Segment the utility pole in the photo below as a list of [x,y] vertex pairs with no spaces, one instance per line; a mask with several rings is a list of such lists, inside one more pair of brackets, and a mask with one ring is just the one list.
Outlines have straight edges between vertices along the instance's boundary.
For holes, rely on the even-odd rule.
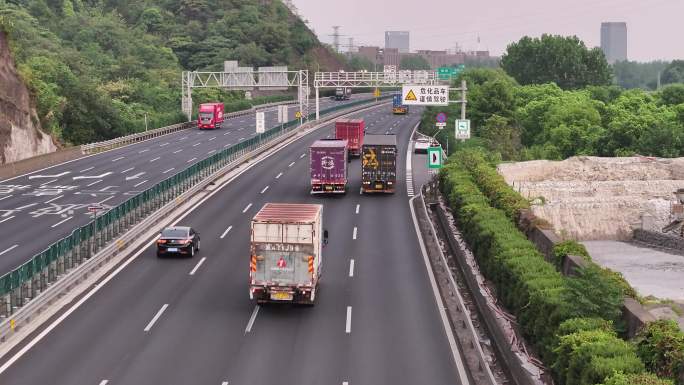
[[148,129],[147,113],[147,112],[144,113],[145,127],[145,131],[149,130]]
[[349,37],[348,40],[348,53],[350,54],[354,52],[354,39],[353,37]]

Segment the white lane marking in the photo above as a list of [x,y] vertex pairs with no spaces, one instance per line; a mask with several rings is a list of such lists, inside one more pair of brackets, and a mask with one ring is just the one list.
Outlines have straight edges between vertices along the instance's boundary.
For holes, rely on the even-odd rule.
[[187,161],[187,163],[190,163],[196,160],[198,158],[194,157],[193,158]]
[[222,135],[226,136],[230,134],[230,133],[231,132],[227,132]]
[[230,144],[232,143],[228,143],[226,144],[222,147],[226,148],[232,145]]
[[250,203],[243,209],[242,213],[246,213],[252,205],[252,203]]
[[305,157],[306,155],[306,153],[304,153],[300,155],[300,159]]
[[51,226],[51,228],[54,228],[67,221],[73,218],[73,216],[69,217],[68,217],[57,223]]
[[169,306],[168,304],[164,304],[161,308],[147,325],[144,329],[145,332],[149,332],[156,322],[161,316],[168,307]]
[[233,226],[232,225],[230,226],[224,231],[220,237],[220,239],[223,239],[231,230]]
[[184,150],[180,149],[173,152],[173,154],[175,154],[179,153],[183,151]]
[[145,153],[145,152],[149,151],[149,149],[145,149],[140,151],[139,150],[139,154]]
[[76,176],[72,178],[73,180],[90,179],[100,179],[112,174],[113,172],[110,171],[99,175],[85,176]]
[[185,140],[189,137],[185,136],[181,138],[179,139],[181,140]]
[[216,150],[212,150],[210,151],[206,154],[211,154],[215,152],[216,152]]
[[40,187],[42,187],[46,185],[50,184],[57,181],[59,179],[54,179],[49,181],[48,181],[40,184]]
[[349,385],[349,382],[345,381],[343,381],[342,385]]
[[206,259],[206,257],[202,257],[200,260],[192,270],[189,274],[190,275],[194,275],[195,273],[204,262]]
[[354,266],[355,264],[354,259],[351,259],[350,262],[349,273],[349,277],[353,277],[354,275]]
[[292,167],[295,163],[294,161],[292,162],[288,165],[288,167]]
[[137,187],[147,182],[149,180],[145,180],[139,183],[134,185],[134,187]]
[[228,381],[224,381],[223,380],[222,385],[229,385],[229,382]]
[[124,159],[125,157],[122,156],[117,158],[116,158],[111,161],[114,162]]
[[167,142],[159,145],[161,146],[159,147],[163,147],[170,144]]
[[242,141],[246,138],[242,137],[241,138],[240,137],[238,141]]
[[195,147],[201,144],[201,142],[199,142],[195,144],[192,146]]
[[251,332],[251,330],[252,328],[258,313],[260,306],[258,305],[256,305],[246,327],[245,332],[245,334]]
[[45,203],[50,203],[54,201],[63,197],[63,195],[60,195],[56,197],[44,202]]
[[0,255],[2,255],[12,250],[17,247],[18,247],[18,244],[16,244],[12,246],[5,250],[1,252],[0,251]]
[[358,214],[359,214],[360,206],[360,204],[357,204],[356,207],[355,213]]
[[116,196],[111,196],[97,203],[102,204],[107,201],[114,198]]
[[70,171],[66,171],[59,174],[49,175],[32,175],[28,177],[29,181],[31,179],[36,179],[45,178],[43,179],[52,178],[57,178],[61,177],[70,173]]
[[95,168],[94,167],[93,165],[92,167],[90,167],[80,171],[80,173],[86,172]]
[[263,189],[262,189],[260,193],[263,194],[269,189],[269,186],[267,186]]
[[0,223],[2,223],[9,220],[13,218],[15,218],[15,216],[12,216],[8,217],[4,219],[0,220]]
[[242,127],[237,130],[240,131],[244,129],[244,127]]
[[351,306],[347,306],[346,318],[345,331],[348,335],[351,331],[351,324],[352,308]]
[[0,197],[0,201],[6,199],[7,199],[13,196],[12,194],[8,195],[7,195],[1,198]]
[[132,168],[129,168],[125,170],[124,169],[121,173],[123,174],[127,172],[131,171],[136,168],[134,167],[130,167]]
[[280,172],[276,177],[275,179],[279,179],[283,174],[283,172]]
[[209,139],[208,140],[208,141],[212,141],[216,139],[218,137],[213,137]]
[[361,196],[363,193],[363,192],[362,188],[360,188],[359,193]]
[[150,162],[154,162],[160,159],[160,157],[156,157],[156,158],[150,160]]
[[162,173],[165,174],[175,169],[176,168],[171,168],[167,170]]
[[99,385],[106,385],[108,384],[108,380],[102,380]]
[[86,185],[88,187],[89,187],[102,182],[104,180],[98,180],[96,181]]
[[357,238],[357,227],[355,226],[353,230],[353,240],[356,240]]
[[116,187],[117,186],[108,186],[104,188],[103,188],[100,190],[98,191],[104,192],[111,188]]

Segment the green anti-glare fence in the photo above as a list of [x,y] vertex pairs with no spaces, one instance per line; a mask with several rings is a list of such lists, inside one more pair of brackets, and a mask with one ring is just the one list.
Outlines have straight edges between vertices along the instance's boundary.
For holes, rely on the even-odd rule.
[[[44,290],[61,275],[93,256],[109,242],[153,212],[174,199],[207,177],[245,154],[254,150],[263,144],[296,128],[298,120],[294,120],[270,129],[259,135],[234,145],[194,164],[122,203],[85,225],[76,229],[68,236],[54,243],[42,252],[12,271],[0,277],[0,316],[6,317]],[[374,99],[366,99],[337,106],[320,111],[323,115],[369,102]],[[308,119],[315,119],[315,113],[310,113]],[[391,95],[380,98],[387,100]]]

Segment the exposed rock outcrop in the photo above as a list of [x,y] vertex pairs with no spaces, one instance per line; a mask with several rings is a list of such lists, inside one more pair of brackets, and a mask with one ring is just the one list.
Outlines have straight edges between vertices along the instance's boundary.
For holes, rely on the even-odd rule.
[[40,130],[40,123],[36,111],[31,102],[29,91],[17,72],[9,47],[7,37],[4,32],[0,32],[0,164],[8,163],[42,154],[56,151],[56,147],[51,137]]

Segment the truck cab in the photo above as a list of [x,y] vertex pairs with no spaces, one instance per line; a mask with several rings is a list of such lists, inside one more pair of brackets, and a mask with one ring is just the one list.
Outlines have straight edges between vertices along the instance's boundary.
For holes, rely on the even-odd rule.
[[199,105],[198,126],[199,129],[216,129],[221,127],[224,117],[224,103],[204,103]]

